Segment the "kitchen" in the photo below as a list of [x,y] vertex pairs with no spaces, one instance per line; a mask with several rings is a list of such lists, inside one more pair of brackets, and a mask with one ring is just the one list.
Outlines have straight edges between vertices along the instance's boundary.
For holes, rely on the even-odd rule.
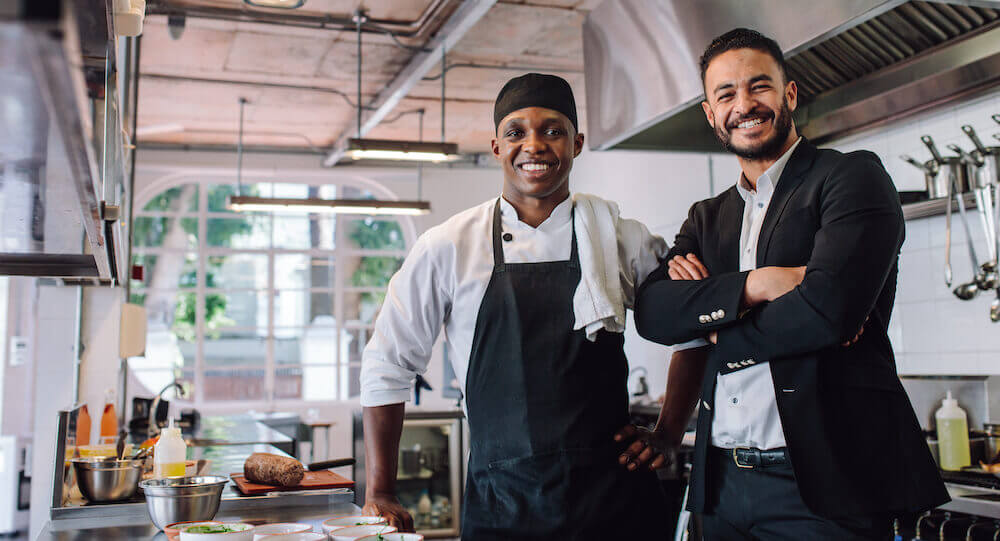
[[[991,291],[963,301],[950,290],[969,282],[994,255],[982,196],[965,187],[966,213],[954,205],[955,232],[947,242],[947,189],[928,195],[923,164],[933,156],[921,137],[930,134],[948,173],[949,145],[975,151],[966,124],[986,146],[999,130],[1000,98],[996,85],[998,3],[861,2],[865,6],[806,14],[792,36],[731,2],[673,2],[669,9],[642,1],[464,2],[350,2],[310,0],[292,9],[257,7],[268,2],[161,0],[135,13],[129,2],[74,2],[55,21],[24,7],[2,12],[5,50],[18,51],[3,63],[2,76],[23,82],[26,72],[65,92],[33,91],[7,84],[4,96],[58,129],[36,128],[40,146],[25,151],[5,119],[4,153],[42,152],[40,164],[5,167],[3,209],[3,366],[0,430],[23,459],[1,502],[30,538],[94,528],[102,520],[120,520],[119,538],[151,538],[156,532],[140,502],[111,519],[53,502],[61,412],[86,403],[95,442],[109,388],[124,428],[149,429],[150,400],[177,379],[184,390],[167,389],[164,415],[212,433],[189,444],[189,460],[211,455],[213,472],[228,476],[256,446],[269,446],[308,462],[351,456],[361,464],[332,470],[363,485],[363,449],[358,434],[360,357],[388,280],[419,235],[457,212],[495,197],[502,175],[489,153],[489,110],[505,80],[530,70],[561,75],[573,86],[587,145],[572,173],[573,190],[606,196],[669,241],[675,235],[693,202],[723,192],[738,176],[738,165],[699,123],[700,84],[694,60],[711,37],[740,23],[777,37],[811,101],[801,118],[807,138],[843,151],[866,149],[878,154],[900,192],[910,192],[895,305],[889,331],[899,373],[924,429],[934,429],[934,414],[949,389],[967,414],[973,448],[987,445],[982,430],[1000,416]],[[461,491],[463,429],[446,349],[437,341],[416,412],[404,435],[400,469],[418,477],[424,463],[445,471],[446,480],[429,490],[439,529],[457,528],[457,504],[443,512]],[[219,517],[318,522],[364,502],[342,493],[275,496],[255,510],[228,486]],[[367,210],[335,214],[269,210],[235,214],[231,197],[388,200],[430,206],[428,214],[371,217]],[[669,349],[641,339],[629,323],[624,346],[634,369],[630,387],[647,408],[665,387]],[[458,144],[457,159],[442,164],[353,159],[350,138]],[[910,44],[912,58],[851,57],[846,43],[884,35],[898,19],[939,31]],[[953,494],[984,492],[987,498],[957,498],[946,510],[999,519],[981,480],[949,487]],[[638,13],[668,41],[628,40]],[[46,72],[30,62],[56,47],[60,60]],[[443,453],[419,453],[429,438],[443,439]],[[301,517],[280,512],[295,505],[317,510]],[[41,219],[32,202],[32,185],[46,207]],[[7,257],[25,251],[74,257]],[[943,511],[922,521],[942,530]],[[950,249],[951,285],[945,286],[946,248]],[[976,264],[971,264],[965,233],[971,232]],[[104,26],[86,14],[111,13]],[[839,69],[832,76],[819,70],[824,61]],[[24,228],[40,218],[42,236]],[[79,38],[56,40],[51,28]],[[411,507],[421,513],[419,487]]]

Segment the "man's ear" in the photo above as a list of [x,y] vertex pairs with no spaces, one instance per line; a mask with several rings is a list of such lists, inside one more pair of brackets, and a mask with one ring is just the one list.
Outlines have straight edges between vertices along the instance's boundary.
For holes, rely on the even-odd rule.
[[583,150],[585,137],[583,133],[577,133],[574,139],[574,158],[578,156]]
[[491,140],[491,146],[492,152],[495,158],[499,160],[500,158],[500,149],[498,144],[498,140],[495,138]]
[[790,81],[786,84],[785,91],[785,96],[790,110],[795,111],[797,107],[797,85],[794,81]]
[[715,127],[715,120],[714,113],[711,108],[707,100],[701,103],[704,112],[707,120],[710,126],[714,129]]

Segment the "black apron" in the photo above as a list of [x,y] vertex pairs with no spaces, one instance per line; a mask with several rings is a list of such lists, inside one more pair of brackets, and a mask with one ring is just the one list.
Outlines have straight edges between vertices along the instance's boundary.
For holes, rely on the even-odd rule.
[[616,461],[624,446],[613,441],[614,434],[628,423],[627,363],[623,350],[623,334],[600,331],[595,342],[588,341],[583,330],[574,330],[573,296],[581,276],[575,231],[569,261],[505,264],[501,242],[501,216],[499,199],[494,209],[492,234],[494,269],[479,311],[468,369],[466,394],[471,446],[462,527],[462,540],[552,540],[627,539],[630,535],[667,533],[663,521],[667,513],[665,497],[653,471],[629,472]]

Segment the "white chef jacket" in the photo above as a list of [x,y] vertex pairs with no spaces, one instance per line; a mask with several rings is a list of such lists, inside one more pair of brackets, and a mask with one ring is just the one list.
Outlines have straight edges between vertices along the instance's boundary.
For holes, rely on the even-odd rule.
[[[773,449],[785,446],[785,440],[777,408],[774,386],[769,363],[763,363],[726,374],[717,374],[711,440],[713,446],[725,448],[754,447],[761,449]],[[740,272],[757,269],[756,263],[759,235],[776,185],[788,161],[802,137],[758,178],[755,191],[750,189],[742,174],[737,184],[737,189],[745,202],[740,241]]]
[[[414,377],[426,370],[435,340],[444,325],[447,352],[461,389],[465,389],[468,366],[479,308],[493,271],[492,234],[492,211],[497,200],[493,199],[456,215],[422,234],[389,284],[384,304],[376,320],[374,333],[362,356],[360,404],[370,407],[409,401]],[[516,210],[501,197],[502,230],[513,238],[501,241],[506,263],[524,263],[569,260],[573,229],[571,196],[555,208],[547,219],[536,228],[519,221]],[[658,264],[667,251],[666,242],[635,220],[620,219],[617,228],[620,274],[626,308],[632,308],[635,289]]]

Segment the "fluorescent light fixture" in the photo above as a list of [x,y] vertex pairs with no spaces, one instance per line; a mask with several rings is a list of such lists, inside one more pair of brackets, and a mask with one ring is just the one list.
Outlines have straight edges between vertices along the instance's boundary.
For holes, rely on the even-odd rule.
[[458,158],[458,145],[454,143],[442,143],[400,140],[390,140],[350,138],[345,151],[345,155],[355,160],[365,159],[440,162],[453,161]]
[[305,4],[306,0],[243,0],[246,4],[257,7],[271,8],[292,9],[299,8]]
[[246,211],[256,211],[271,212],[280,211],[302,213],[332,213],[372,215],[422,215],[430,213],[430,204],[426,201],[396,201],[365,199],[272,198],[245,196],[230,196],[228,203],[228,209],[239,212]]

